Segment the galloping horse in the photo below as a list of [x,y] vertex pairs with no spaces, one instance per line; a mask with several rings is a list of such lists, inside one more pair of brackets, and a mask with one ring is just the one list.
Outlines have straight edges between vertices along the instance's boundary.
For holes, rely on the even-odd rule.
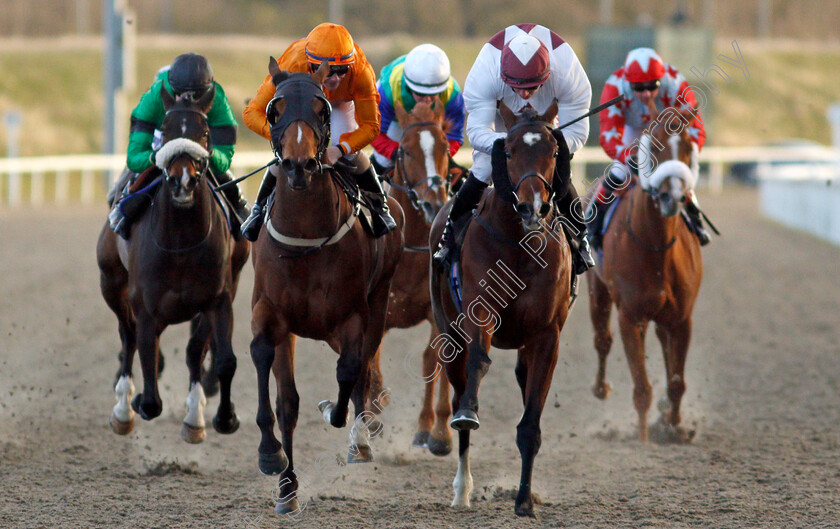
[[690,167],[692,149],[687,128],[694,118],[693,109],[680,111],[669,107],[660,116],[651,104],[652,125],[642,136],[639,148],[640,184],[628,191],[614,209],[612,222],[603,238],[603,260],[589,275],[590,315],[595,331],[594,344],[598,354],[599,364],[593,393],[600,399],[608,398],[611,387],[605,380],[606,361],[612,342],[609,320],[613,303],[617,306],[619,326],[634,386],[633,398],[639,421],[639,439],[646,442],[648,438],[647,416],[652,400],[652,390],[645,367],[645,335],[649,322],[655,322],[657,336],[662,346],[667,378],[668,403],[663,402],[662,431],[670,442],[689,442],[694,434],[681,428],[680,403],[686,388],[684,372],[692,325],[692,312],[702,279],[702,263],[700,245],[679,214],[688,193],[694,186],[696,174]]
[[[252,330],[251,355],[257,371],[259,398],[257,420],[262,436],[258,451],[260,472],[269,475],[281,474],[281,498],[274,509],[281,514],[298,510],[297,485],[293,456],[293,433],[298,418],[299,398],[294,379],[295,336],[325,341],[339,354],[336,371],[339,388],[337,403],[323,401],[319,406],[327,422],[339,428],[347,423],[351,395],[357,419],[351,432],[353,438],[348,459],[352,463],[372,460],[365,426],[358,423],[372,415],[363,415],[369,388],[369,365],[381,342],[384,330],[390,284],[403,248],[401,229],[375,240],[367,234],[355,215],[356,204],[344,193],[342,175],[320,162],[329,142],[330,106],[320,88],[330,69],[325,61],[314,74],[282,72],[273,57],[268,66],[277,90],[266,111],[272,130],[272,144],[282,166],[260,236],[254,247],[255,282],[252,303]],[[277,387],[277,413],[283,444],[276,439],[269,395],[269,376],[273,370]],[[388,203],[400,228],[403,223],[401,209],[392,198]]]
[[[191,336],[186,353],[189,378],[188,412],[183,424],[181,438],[190,443],[200,443],[206,437],[203,410],[206,400],[200,381],[200,368],[208,341],[212,340],[221,392],[220,403],[212,424],[219,433],[234,433],[239,425],[230,396],[231,382],[237,365],[231,343],[233,321],[232,306],[240,272],[248,258],[249,242],[233,240],[220,207],[215,204],[207,174],[211,146],[206,114],[216,91],[212,90],[196,102],[189,96],[181,96],[176,100],[163,88],[161,92],[166,115],[161,127],[163,144],[156,156],[156,162],[163,172],[163,179],[154,193],[149,211],[132,226],[130,242],[117,237],[106,221],[99,238],[97,249],[101,291],[108,305],[117,315],[122,346],[122,363],[115,389],[117,400],[110,421],[112,429],[123,436],[133,430],[135,410],[147,421],[160,415],[162,408],[156,380],[159,358],[159,336],[167,326],[191,320]],[[139,350],[145,390],[131,399],[134,390],[132,367],[135,350]]]
[[[515,505],[516,515],[534,516],[531,483],[533,464],[541,442],[540,420],[558,356],[559,337],[570,308],[571,253],[559,219],[553,209],[553,192],[564,194],[568,189],[551,189],[556,162],[568,164],[569,156],[566,144],[558,145],[550,128],[557,112],[556,102],[542,116],[529,111],[518,117],[502,104],[500,111],[509,132],[502,152],[494,145],[493,162],[494,172],[508,168],[510,189],[493,188],[485,194],[463,238],[460,265],[461,303],[449,292],[458,291],[447,271],[432,270],[432,303],[438,327],[446,333],[439,338],[439,359],[446,364],[447,375],[454,389],[453,408],[457,410],[449,425],[459,431],[459,466],[453,485],[455,495],[452,506],[469,506],[472,481],[469,465],[470,431],[478,428],[478,387],[490,364],[489,351],[491,346],[519,350],[515,373],[522,394],[524,413],[517,427],[516,442],[522,458],[521,479]],[[435,247],[441,236],[448,211],[448,204],[437,217],[432,227],[431,246]]]
[[[448,144],[446,133],[449,122],[445,121],[445,108],[438,100],[433,103],[417,103],[410,114],[399,104],[395,105],[396,117],[403,131],[391,180],[391,194],[401,206],[405,216],[404,238],[406,247],[392,281],[386,328],[409,328],[427,320],[431,326],[430,341],[439,334],[432,311],[429,287],[429,234],[431,223],[447,199],[447,185],[441,176],[448,173]],[[425,384],[425,394],[418,420],[418,428],[413,441],[414,446],[426,447],[435,455],[446,455],[451,452],[452,436],[447,424],[451,411],[448,382],[443,375],[443,369],[437,361],[436,351],[428,344],[423,353],[423,380]],[[372,368],[373,394],[378,394],[377,387],[381,387],[381,374],[378,369],[379,352]],[[433,409],[435,384],[439,383],[437,407]]]

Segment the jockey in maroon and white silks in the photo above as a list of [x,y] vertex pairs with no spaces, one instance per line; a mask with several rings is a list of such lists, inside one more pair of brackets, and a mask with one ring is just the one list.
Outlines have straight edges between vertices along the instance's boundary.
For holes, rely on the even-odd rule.
[[[508,27],[494,35],[481,49],[465,81],[463,93],[467,117],[466,132],[473,149],[472,172],[456,195],[438,251],[434,254],[434,262],[440,265],[447,261],[451,248],[452,223],[476,207],[485,189],[493,180],[493,152],[503,153],[507,130],[498,109],[500,101],[518,116],[527,110],[542,116],[556,101],[558,112],[552,126],[570,121],[589,112],[592,92],[590,82],[574,51],[561,37],[546,27],[534,24],[516,24]],[[586,226],[579,214],[571,214],[578,195],[571,182],[567,163],[557,163],[554,178],[557,182],[556,189],[569,189],[564,195],[554,197],[559,212],[569,221],[570,234],[576,243],[573,257],[575,272],[579,274],[594,265],[585,236]],[[558,142],[564,144],[559,151],[567,159],[584,145],[589,133],[589,122],[582,120],[561,130],[555,129],[551,132]],[[507,173],[502,161],[496,172]],[[559,174],[561,165],[566,168]]]
[[[600,129],[599,141],[606,154],[615,161],[610,167],[609,176],[603,179],[587,212],[590,242],[595,249],[600,248],[604,214],[613,199],[613,191],[625,187],[627,175],[638,174],[636,159],[638,141],[643,130],[650,125],[651,119],[648,102],[652,100],[658,111],[673,106],[680,110],[699,107],[693,90],[676,68],[664,62],[653,49],[643,47],[630,50],[623,66],[614,72],[606,81],[601,99],[602,104],[618,96],[624,97],[618,103],[599,113]],[[688,216],[689,226],[703,246],[709,242],[709,236],[703,227],[696,195],[689,191],[685,210]],[[705,142],[705,129],[699,110],[692,112],[696,117],[687,130],[692,143],[692,170],[697,178],[697,157]]]

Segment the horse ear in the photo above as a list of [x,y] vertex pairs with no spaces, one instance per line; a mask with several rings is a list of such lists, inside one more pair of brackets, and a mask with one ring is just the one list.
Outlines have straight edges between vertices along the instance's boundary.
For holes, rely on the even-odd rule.
[[650,97],[648,100],[647,104],[650,116],[652,122],[655,122],[658,118],[659,112],[656,106],[654,98]]
[[542,115],[537,118],[538,121],[543,121],[551,124],[556,117],[558,112],[558,103],[555,98],[552,104],[548,108]]
[[445,105],[441,101],[438,95],[435,96],[432,103],[432,107],[434,111],[434,121],[440,124],[444,123],[445,111]]
[[175,104],[175,99],[166,89],[164,83],[161,83],[160,93],[163,104],[165,110],[171,109]]
[[395,109],[395,114],[397,121],[402,128],[405,128],[405,122],[407,121],[409,114],[405,109],[403,105],[399,102],[395,102],[394,111]]
[[319,67],[311,76],[315,81],[322,85],[326,79],[329,74],[330,67],[328,61],[324,60]]
[[206,114],[210,109],[212,107],[216,92],[215,84],[213,84],[211,88],[196,102],[196,107],[202,112]]
[[289,76],[288,72],[280,69],[279,64],[273,56],[270,56],[268,67],[269,72],[272,78],[272,82],[277,86]]
[[509,131],[513,127],[517,120],[515,115],[502,101],[498,101],[498,111],[501,116],[506,127]]

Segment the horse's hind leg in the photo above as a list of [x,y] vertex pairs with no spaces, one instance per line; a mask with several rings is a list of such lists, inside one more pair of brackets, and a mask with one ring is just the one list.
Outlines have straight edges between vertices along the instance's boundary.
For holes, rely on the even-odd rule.
[[[445,377],[440,376],[443,372],[443,368],[438,361],[436,352],[428,343],[422,356],[422,379],[424,382],[424,395],[423,400],[418,418],[418,426],[412,444],[418,447],[426,447],[428,443],[430,434],[434,423],[434,391],[436,384]],[[436,336],[434,324],[431,329],[432,333],[430,341]]]
[[524,411],[517,428],[516,442],[519,449],[522,461],[520,484],[515,503],[515,513],[519,516],[534,516],[531,482],[534,461],[541,445],[541,434],[540,421],[558,357],[559,331],[551,334],[532,337],[526,345],[519,350],[518,361],[515,372],[523,397]]
[[191,335],[186,350],[186,361],[189,373],[189,393],[187,399],[187,405],[188,411],[182,425],[181,436],[186,443],[196,444],[201,442],[206,438],[205,423],[203,412],[206,405],[206,397],[200,381],[201,365],[204,354],[206,350],[210,332],[210,324],[206,317],[199,315],[191,320]]
[[270,305],[259,301],[252,307],[252,328],[254,332],[254,337],[250,346],[251,357],[257,372],[258,406],[256,420],[261,432],[261,440],[258,450],[259,458],[258,462],[260,471],[266,475],[278,475],[288,467],[288,461],[281,444],[277,439],[273,431],[275,418],[271,408],[269,388],[268,383],[275,357],[275,349],[276,341],[274,325],[276,325]]
[[296,388],[294,373],[295,335],[288,335],[278,342],[272,367],[277,387],[276,412],[282,437],[282,443],[288,463],[280,478],[280,493],[274,510],[279,514],[294,513],[300,508],[297,496],[298,482],[294,469],[293,446],[293,436],[299,414],[299,395]]
[[606,362],[613,340],[610,328],[610,317],[613,303],[606,285],[594,272],[589,272],[588,278],[590,301],[590,317],[594,330],[594,345],[598,355],[598,369],[595,383],[592,389],[594,395],[601,400],[606,399],[611,391],[611,385],[606,380]]
[[[435,422],[427,443],[428,449],[432,454],[439,456],[445,456],[452,452],[452,434],[448,426],[449,419],[452,414],[452,410],[449,392],[449,383],[442,368],[440,368],[437,378],[438,390],[438,397],[435,409]],[[434,360],[436,369],[440,366],[437,356],[437,351],[429,345],[424,354],[424,364],[426,360],[426,356],[430,356]],[[438,336],[439,332],[436,326],[432,321],[432,334],[430,341]]]
[[644,340],[646,332],[647,322],[631,321],[620,309],[619,314],[619,325],[623,343],[634,386],[634,403],[638,416],[639,439],[643,442],[648,442],[648,428],[647,419],[652,397],[652,389],[647,376],[645,362],[645,349]]
[[211,348],[215,350],[214,361],[220,388],[220,400],[216,414],[213,419],[213,426],[216,431],[223,434],[231,434],[238,430],[240,423],[231,400],[231,385],[238,364],[231,344],[233,321],[232,303],[229,295],[223,294],[218,301],[215,310],[207,312],[212,326],[212,340],[213,344]]

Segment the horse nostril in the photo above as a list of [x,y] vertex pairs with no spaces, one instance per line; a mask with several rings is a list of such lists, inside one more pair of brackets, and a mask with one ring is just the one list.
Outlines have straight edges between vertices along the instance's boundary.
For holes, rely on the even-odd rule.
[[533,216],[534,210],[533,205],[529,203],[523,203],[518,203],[515,208],[517,212],[521,217],[525,218],[529,218]]
[[540,207],[539,216],[542,218],[546,217],[550,211],[551,205],[550,203],[546,202],[544,202]]

